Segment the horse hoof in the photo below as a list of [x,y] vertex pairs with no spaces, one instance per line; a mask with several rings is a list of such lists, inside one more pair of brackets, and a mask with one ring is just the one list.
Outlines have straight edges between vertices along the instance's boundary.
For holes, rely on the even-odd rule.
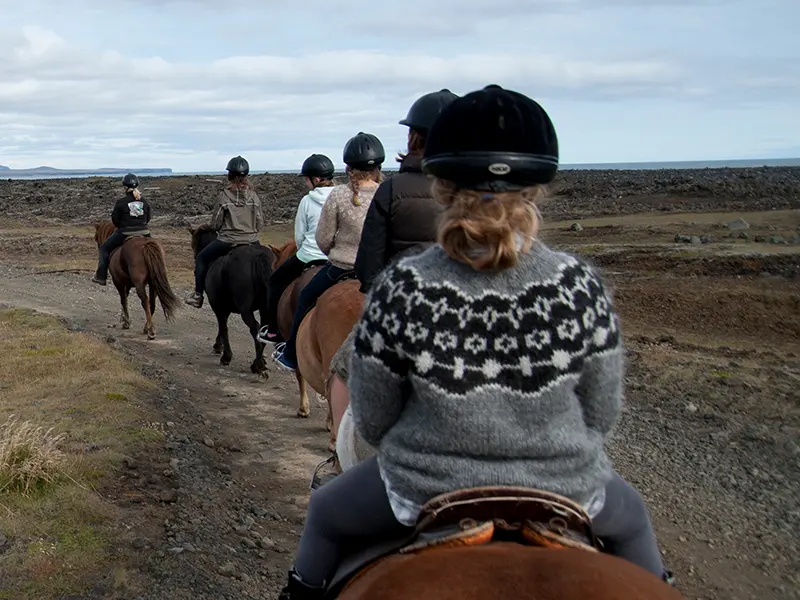
[[123,323],[121,328],[126,330],[131,328],[129,327],[131,327],[129,323]]
[[266,371],[267,367],[265,361],[259,361],[261,362],[256,361],[251,364],[250,369],[253,374],[260,374]]
[[269,373],[270,372],[266,369],[265,369],[259,373],[259,377],[264,380],[268,380],[270,376]]
[[308,410],[298,409],[296,415],[299,418],[309,418],[310,414],[310,410]]
[[148,333],[147,336],[148,340],[154,340],[156,337],[155,333]]
[[229,357],[223,356],[220,360],[220,364],[224,366],[226,366],[230,365],[232,358],[233,357]]
[[214,354],[220,354],[222,353],[222,349],[223,348],[214,346],[213,349],[212,348]]

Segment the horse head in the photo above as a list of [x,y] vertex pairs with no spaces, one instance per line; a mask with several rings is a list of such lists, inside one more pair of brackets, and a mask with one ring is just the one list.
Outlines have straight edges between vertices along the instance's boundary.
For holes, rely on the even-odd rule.
[[189,227],[187,228],[191,236],[191,246],[195,257],[204,248],[212,241],[217,238],[217,233],[209,224],[202,224],[195,228]]
[[278,247],[271,244],[267,245],[275,257],[273,261],[273,270],[282,264],[297,252],[297,245],[294,240],[290,240]]

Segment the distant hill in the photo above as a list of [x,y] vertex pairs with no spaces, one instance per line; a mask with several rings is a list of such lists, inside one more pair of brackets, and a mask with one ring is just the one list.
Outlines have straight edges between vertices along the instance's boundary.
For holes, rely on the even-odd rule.
[[172,168],[143,168],[139,169],[123,168],[74,169],[59,169],[47,166],[40,166],[35,168],[25,169],[12,169],[9,167],[0,165],[0,171],[3,177],[23,177],[27,178],[44,177],[55,177],[104,176],[123,175],[130,172],[136,173],[138,175],[157,175],[172,174]]

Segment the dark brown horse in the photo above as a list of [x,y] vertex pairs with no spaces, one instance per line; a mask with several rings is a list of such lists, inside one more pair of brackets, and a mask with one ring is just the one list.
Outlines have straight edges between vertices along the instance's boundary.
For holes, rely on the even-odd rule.
[[683,596],[675,589],[652,574],[625,560],[601,553],[572,548],[550,548],[532,547],[510,542],[497,542],[488,545],[434,549],[413,554],[396,554],[380,561],[356,576],[338,596],[339,600],[636,600],[682,600]]
[[[127,238],[121,247],[113,251],[110,257],[109,271],[115,286],[120,296],[121,308],[121,321],[123,329],[130,329],[130,317],[128,309],[128,297],[130,290],[135,288],[145,312],[146,320],[143,332],[151,340],[155,338],[155,329],[153,323],[153,315],[156,309],[156,296],[160,302],[167,322],[171,321],[179,304],[179,300],[171,289],[167,275],[165,258],[162,246],[154,239],[138,236]],[[111,221],[107,220],[95,224],[94,238],[98,247],[110,237],[116,229]]]
[[[296,414],[300,417],[309,417],[310,409],[306,383],[328,402],[327,425],[331,432],[331,451],[335,446],[336,433],[333,428],[328,386],[331,360],[361,315],[364,296],[359,290],[359,282],[350,280],[337,283],[320,296],[315,305],[304,318],[298,331],[296,341],[298,368],[296,372],[301,403]],[[278,307],[278,327],[282,337],[288,338],[300,292],[320,268],[313,267],[308,269],[283,292]],[[277,257],[276,268],[297,251],[295,241],[290,241],[278,248],[270,246]]]

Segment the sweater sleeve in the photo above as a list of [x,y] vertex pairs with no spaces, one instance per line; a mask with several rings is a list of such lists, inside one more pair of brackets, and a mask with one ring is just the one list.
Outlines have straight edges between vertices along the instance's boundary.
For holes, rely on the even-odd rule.
[[336,233],[338,229],[338,215],[337,196],[333,191],[324,204],[318,222],[315,237],[318,246],[322,252],[328,255],[333,247]]
[[586,342],[587,350],[582,371],[576,389],[576,393],[581,403],[585,423],[587,427],[599,433],[605,438],[610,434],[619,417],[621,410],[624,392],[624,354],[618,317],[599,277],[590,269],[588,283],[593,301],[590,313],[594,319],[589,328],[584,321],[587,338]]
[[404,409],[407,397],[409,363],[404,347],[404,329],[409,317],[407,307],[396,292],[399,286],[407,289],[410,283],[392,281],[392,268],[379,276],[365,302],[364,312],[357,326],[348,380],[352,413],[356,428],[365,441],[377,447],[384,436],[398,420]]

